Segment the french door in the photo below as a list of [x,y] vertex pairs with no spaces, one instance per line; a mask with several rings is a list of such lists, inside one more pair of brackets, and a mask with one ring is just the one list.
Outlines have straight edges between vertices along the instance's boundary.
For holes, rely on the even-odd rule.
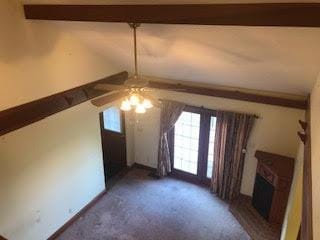
[[173,130],[169,134],[169,140],[172,163],[172,175],[194,182],[209,184],[212,176],[213,161],[214,163],[213,155],[215,132],[216,122],[215,111],[194,107],[188,106],[178,119]]

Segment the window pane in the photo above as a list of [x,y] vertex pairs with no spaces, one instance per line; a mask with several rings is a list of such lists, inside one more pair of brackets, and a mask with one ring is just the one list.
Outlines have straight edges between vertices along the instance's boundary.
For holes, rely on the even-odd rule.
[[197,174],[198,158],[199,137],[200,121],[200,114],[193,113],[187,112],[183,112],[179,118],[175,125],[174,150],[174,168],[180,170],[194,174]]
[[216,117],[211,117],[210,123],[210,127],[209,144],[208,158],[207,173],[207,178],[211,178],[212,177],[212,173],[213,167],[214,157],[213,153],[214,149],[215,131],[216,127]]
[[121,110],[116,107],[111,107],[104,111],[103,114],[104,127],[107,131],[108,130],[121,133],[122,132],[121,119]]

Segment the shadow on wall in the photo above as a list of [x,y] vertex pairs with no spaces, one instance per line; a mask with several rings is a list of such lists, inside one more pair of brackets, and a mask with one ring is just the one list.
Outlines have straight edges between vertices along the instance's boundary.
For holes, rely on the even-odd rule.
[[0,4],[0,28],[2,33],[0,40],[0,62],[8,63],[10,62],[19,61],[27,57],[40,57],[49,54],[56,44],[59,38],[59,33],[55,27],[49,27],[57,24],[52,22],[43,25],[41,22],[26,20],[24,18],[23,6],[21,2],[17,0],[2,0]]

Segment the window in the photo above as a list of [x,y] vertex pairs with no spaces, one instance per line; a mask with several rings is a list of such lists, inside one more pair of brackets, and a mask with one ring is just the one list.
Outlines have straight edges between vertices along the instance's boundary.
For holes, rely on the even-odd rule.
[[122,131],[121,112],[119,108],[115,107],[110,107],[103,112],[103,117],[104,129],[107,130],[120,133],[122,132]]
[[198,166],[198,152],[199,142],[200,120],[200,114],[188,112],[183,112],[177,121],[175,125],[174,148],[174,168],[180,170],[193,174],[197,174]]

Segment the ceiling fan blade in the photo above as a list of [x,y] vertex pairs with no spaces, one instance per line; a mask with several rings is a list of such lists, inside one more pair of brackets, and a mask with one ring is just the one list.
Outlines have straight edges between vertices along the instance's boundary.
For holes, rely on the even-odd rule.
[[141,92],[140,94],[145,98],[149,99],[155,107],[159,107],[161,106],[161,102],[150,94],[149,94],[145,92]]
[[97,90],[108,91],[118,90],[122,90],[126,89],[126,86],[122,85],[106,84],[98,84],[93,88]]
[[142,91],[151,92],[157,90],[173,91],[183,92],[187,92],[188,90],[184,88],[171,88],[165,89],[153,87],[146,87],[142,89],[144,90]]
[[117,85],[123,85],[126,80],[127,80],[129,75],[127,71],[124,71],[117,74],[111,76],[113,77],[108,76],[110,77],[101,78],[103,79],[97,80],[100,81],[102,83],[112,84]]
[[173,84],[164,82],[154,81],[149,82],[148,86],[145,87],[145,89],[162,90],[170,91],[174,91],[187,92],[188,90],[187,88],[183,88],[185,87],[181,84]]
[[115,92],[111,93],[99,98],[92,100],[91,103],[96,106],[99,107],[107,104],[120,99],[126,96],[127,94],[127,93],[122,91],[120,92]]

